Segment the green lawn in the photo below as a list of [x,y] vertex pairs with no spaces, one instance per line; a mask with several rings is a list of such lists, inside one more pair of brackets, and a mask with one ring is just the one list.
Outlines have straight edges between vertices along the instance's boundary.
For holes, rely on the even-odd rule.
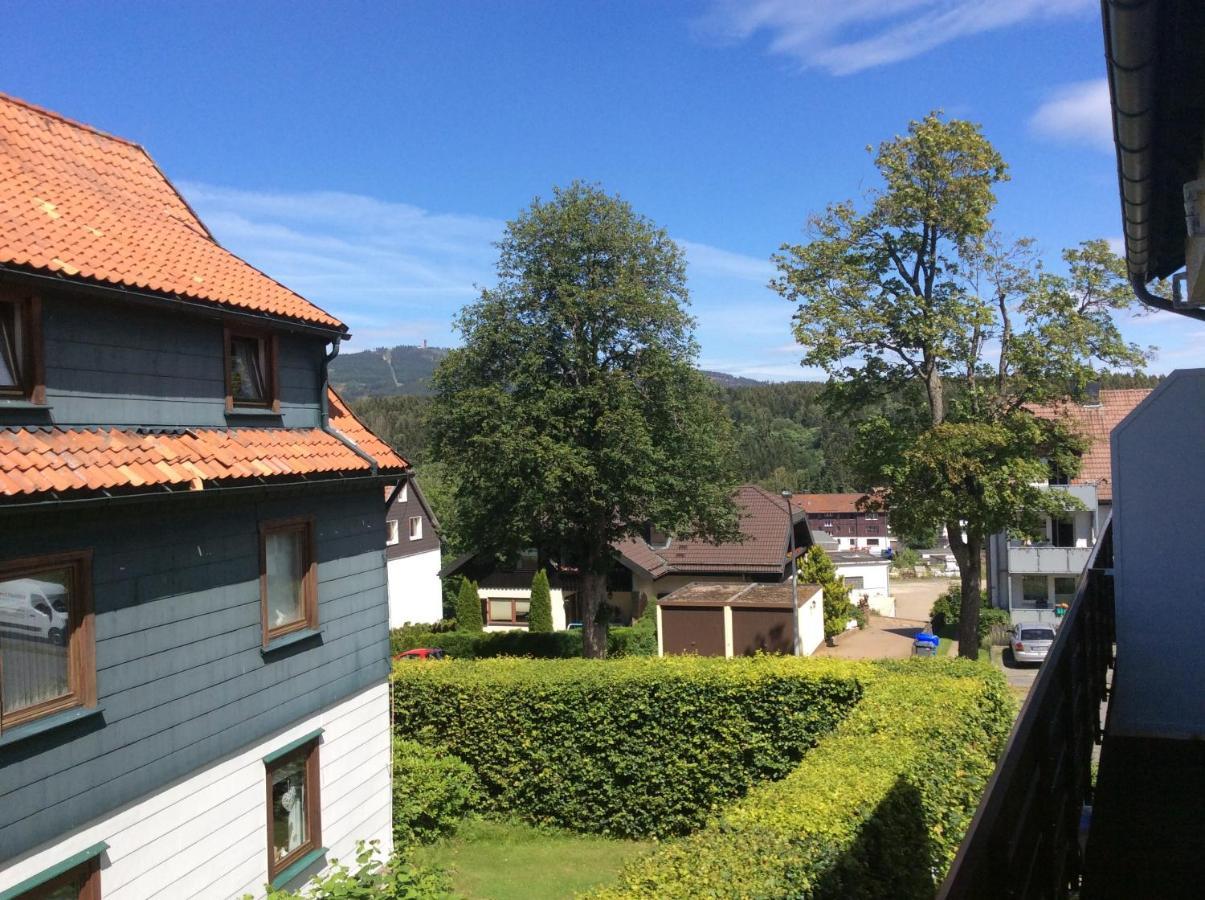
[[467,898],[488,898],[492,900],[549,900],[565,898],[613,880],[624,862],[634,855],[653,846],[651,842],[618,840],[547,829],[538,829],[521,823],[471,819],[461,825],[455,837],[417,850],[413,860],[420,865],[436,865],[450,871],[455,892]]

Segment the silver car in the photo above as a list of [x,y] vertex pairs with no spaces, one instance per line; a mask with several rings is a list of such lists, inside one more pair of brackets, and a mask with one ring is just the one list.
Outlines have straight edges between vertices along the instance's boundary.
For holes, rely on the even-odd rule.
[[1055,637],[1055,629],[1052,625],[1035,623],[1019,623],[1013,626],[1011,643],[1014,659],[1018,662],[1040,663],[1045,660]]

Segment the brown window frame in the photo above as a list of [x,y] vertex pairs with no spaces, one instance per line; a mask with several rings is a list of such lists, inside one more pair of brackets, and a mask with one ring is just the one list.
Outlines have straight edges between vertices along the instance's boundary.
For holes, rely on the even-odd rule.
[[[94,626],[94,613],[91,578],[92,550],[85,550],[23,558],[0,562],[0,581],[33,576],[48,569],[71,568],[74,572],[74,589],[69,612],[68,665],[69,693],[10,714],[4,712],[0,701],[0,733],[43,717],[78,707],[94,707],[97,701]],[[3,680],[3,657],[0,653],[0,684]]]
[[[226,411],[231,412],[237,409],[265,410],[273,414],[280,414],[278,366],[278,339],[276,334],[266,331],[225,326],[223,330],[223,350],[225,405]],[[264,365],[265,388],[267,396],[263,402],[237,401],[234,395],[231,375],[232,347],[232,340],[237,338],[254,340],[259,343]]]
[[51,891],[78,883],[77,900],[101,900],[101,887],[100,860],[99,855],[86,860],[49,880],[19,895],[15,900],[34,900],[49,895]]
[[[262,643],[266,649],[273,640],[294,632],[318,627],[318,592],[314,519],[311,515],[260,522],[260,568],[259,573],[261,608]],[[302,530],[304,537],[302,543],[304,558],[302,582],[303,600],[303,615],[297,620],[276,628],[269,628],[268,620],[267,540],[271,534]]]
[[[273,881],[280,873],[307,854],[321,847],[321,818],[319,738],[315,737],[294,750],[265,764],[267,848],[269,882]],[[295,850],[278,861],[274,859],[273,774],[279,768],[294,761],[301,756],[306,758],[306,804],[307,840]]]
[[20,294],[13,291],[0,289],[0,303],[17,307],[24,339],[19,363],[21,371],[20,384],[15,387],[0,387],[0,398],[25,400],[37,404],[45,404],[44,348],[42,326],[42,311],[40,298],[33,295]]
[[[530,616],[530,598],[514,598],[498,597],[490,598],[483,598],[484,610],[484,622],[488,625],[502,625],[529,626],[530,618],[525,621],[517,619],[517,611],[516,606],[517,602],[529,602],[529,618]],[[490,612],[490,604],[495,601],[509,601],[511,606],[511,618],[507,620],[492,618]]]

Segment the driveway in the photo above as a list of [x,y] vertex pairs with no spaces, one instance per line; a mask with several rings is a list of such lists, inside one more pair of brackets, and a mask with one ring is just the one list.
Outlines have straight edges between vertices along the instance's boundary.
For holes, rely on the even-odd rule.
[[991,649],[992,662],[1003,671],[1009,684],[1022,700],[1027,695],[1035,680],[1040,669],[1039,665],[1028,663],[1019,663],[1015,661],[1010,648],[996,646]]
[[830,647],[822,645],[813,655],[850,659],[906,658],[910,656],[915,636],[925,625],[925,621],[881,617],[871,615],[867,629],[847,631],[836,638],[836,646]]
[[896,603],[896,615],[900,618],[927,622],[933,603],[939,595],[945,592],[951,584],[957,583],[957,579],[944,578],[922,579],[906,579],[893,577],[891,581],[891,591]]

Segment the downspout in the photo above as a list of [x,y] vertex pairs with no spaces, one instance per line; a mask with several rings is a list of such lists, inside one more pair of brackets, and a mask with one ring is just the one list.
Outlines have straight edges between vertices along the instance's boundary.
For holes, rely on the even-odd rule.
[[323,357],[322,370],[322,385],[320,393],[321,429],[334,437],[359,457],[368,463],[370,467],[370,474],[374,476],[379,473],[379,466],[376,460],[364,451],[347,436],[330,424],[329,407],[329,364],[338,356],[341,337],[336,335],[332,340],[332,351]]

